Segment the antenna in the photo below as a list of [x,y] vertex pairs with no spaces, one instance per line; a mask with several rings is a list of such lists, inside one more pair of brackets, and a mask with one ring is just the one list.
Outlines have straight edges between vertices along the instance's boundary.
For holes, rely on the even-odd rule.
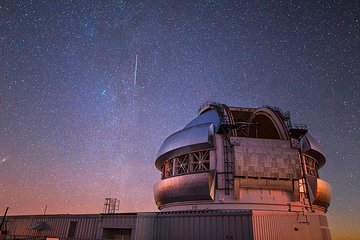
[[115,213],[117,209],[118,210],[119,210],[120,200],[119,200],[115,198],[105,198],[104,207],[104,213],[108,214],[111,213]]

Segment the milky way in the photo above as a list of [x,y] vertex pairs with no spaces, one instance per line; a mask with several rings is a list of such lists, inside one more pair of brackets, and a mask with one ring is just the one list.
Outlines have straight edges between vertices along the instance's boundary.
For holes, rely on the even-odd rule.
[[121,200],[120,211],[156,211],[151,188],[160,177],[160,172],[153,166],[157,151],[164,139],[194,118],[200,105],[209,100],[237,106],[252,107],[272,105],[291,112],[292,122],[307,124],[310,131],[321,144],[327,156],[327,164],[320,171],[320,177],[330,182],[333,188],[333,196],[328,216],[333,237],[339,239],[354,239],[360,235],[360,189],[360,147],[360,12],[359,1],[307,3],[292,1],[262,2],[258,1],[240,2],[211,1],[194,3],[196,1],[153,2],[117,1],[0,1],[0,160],[0,212],[9,206],[9,214],[41,214],[47,204],[47,213],[97,213],[102,211],[104,197],[115,197]]

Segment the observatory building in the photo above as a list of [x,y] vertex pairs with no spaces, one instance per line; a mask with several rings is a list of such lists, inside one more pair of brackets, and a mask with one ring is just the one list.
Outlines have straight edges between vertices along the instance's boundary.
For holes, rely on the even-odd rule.
[[252,226],[255,239],[330,239],[330,233],[325,215],[331,199],[331,189],[329,184],[319,177],[319,171],[324,165],[326,161],[324,154],[317,142],[307,130],[306,125],[295,125],[291,123],[289,112],[282,112],[279,108],[267,106],[259,108],[253,108],[233,107],[217,103],[207,103],[200,108],[198,116],[189,123],[181,130],[173,134],[166,139],[160,148],[155,164],[161,172],[161,179],[154,187],[154,195],[157,206],[161,212],[200,210],[249,210],[252,214]]
[[256,108],[233,107],[218,103],[210,102],[200,107],[197,117],[180,130],[168,137],[160,147],[154,164],[162,176],[154,186],[154,196],[159,212],[143,213],[64,215],[11,216],[6,218],[5,224],[1,230],[6,237],[18,237],[35,236],[43,239],[50,238],[65,239],[69,238],[84,239],[212,239],[275,239],[309,239],[330,240],[331,236],[327,221],[326,214],[331,198],[331,189],[328,183],[320,178],[319,171],[326,163],[326,158],[318,143],[308,131],[306,125],[296,125],[291,123],[290,114],[274,107],[267,106]]

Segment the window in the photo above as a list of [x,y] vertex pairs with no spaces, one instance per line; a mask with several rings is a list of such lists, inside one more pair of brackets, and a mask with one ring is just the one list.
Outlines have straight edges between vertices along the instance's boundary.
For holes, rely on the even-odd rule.
[[304,156],[306,168],[306,171],[307,175],[314,176],[314,177],[318,177],[318,165],[317,161],[313,158],[309,156],[305,155]]
[[[174,175],[178,175],[185,174],[189,172],[189,155],[187,154],[185,155],[184,155],[174,158],[175,166],[175,171]],[[171,159],[170,162],[172,162]]]
[[162,172],[162,178],[165,178],[178,175],[182,175],[195,172],[200,172],[209,171],[210,167],[210,158],[209,151],[202,151],[200,152],[195,152],[178,156],[174,158],[165,161],[161,168]]
[[203,152],[197,152],[193,153],[193,159],[192,163],[193,169],[194,172],[205,171],[209,170],[209,163],[210,165],[209,156],[209,151],[205,151]]

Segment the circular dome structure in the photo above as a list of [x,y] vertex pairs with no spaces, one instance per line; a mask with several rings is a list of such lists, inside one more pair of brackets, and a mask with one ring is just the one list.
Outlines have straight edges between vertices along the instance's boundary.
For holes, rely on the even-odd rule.
[[217,103],[208,103],[199,108],[199,115],[183,128],[166,139],[160,148],[155,163],[156,167],[161,171],[161,179],[154,187],[154,195],[156,203],[161,212],[188,213],[195,211],[232,211],[236,212],[251,211],[254,239],[279,239],[285,236],[289,239],[331,239],[330,233],[325,214],[330,204],[331,198],[331,186],[324,180],[319,178],[318,170],[323,167],[326,161],[325,156],[318,143],[307,130],[306,125],[295,125],[291,124],[289,113],[284,113],[278,108],[269,106],[254,108],[235,107]]
[[[274,107],[246,108],[229,106],[217,103],[208,103],[199,109],[199,115],[179,131],[168,137],[160,147],[155,164],[161,172],[161,179],[154,187],[155,202],[161,211],[168,211],[192,209],[247,209],[265,210],[270,209],[287,210],[290,202],[292,209],[301,209],[305,206],[325,212],[330,202],[331,191],[329,187],[323,187],[321,191],[317,187],[326,185],[324,180],[319,180],[318,169],[325,165],[325,157],[319,145],[306,129],[292,128],[290,121],[290,117],[279,109]],[[323,196],[319,196],[322,200],[317,202],[317,195],[320,191]],[[296,138],[288,133],[298,133]],[[266,190],[269,195],[262,194]]]
[[[250,136],[253,137],[272,139],[276,139],[287,140],[289,139],[289,135],[286,126],[282,120],[276,112],[266,107],[261,107],[263,108],[256,109],[251,115],[248,121],[254,123],[260,123],[258,127],[251,129],[251,133]],[[256,131],[258,133],[256,136]]]

